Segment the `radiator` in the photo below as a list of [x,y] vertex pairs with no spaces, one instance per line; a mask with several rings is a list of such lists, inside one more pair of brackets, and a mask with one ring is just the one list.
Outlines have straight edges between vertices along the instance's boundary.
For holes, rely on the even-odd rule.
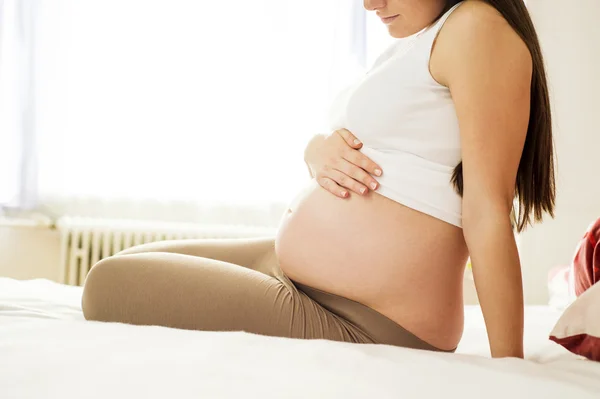
[[233,238],[275,236],[275,228],[263,227],[226,225],[208,225],[181,223],[175,223],[86,218],[74,217],[64,217],[57,221],[57,228],[61,235],[60,282],[71,285],[83,285],[86,276],[92,266],[100,260],[132,246],[150,242],[165,240],[207,238]]

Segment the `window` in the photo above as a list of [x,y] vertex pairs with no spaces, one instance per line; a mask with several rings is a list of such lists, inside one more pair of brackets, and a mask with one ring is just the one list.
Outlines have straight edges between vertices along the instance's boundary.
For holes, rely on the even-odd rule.
[[[55,214],[70,213],[128,217],[182,218],[187,220],[213,206],[267,206],[287,203],[308,179],[302,158],[304,147],[311,135],[327,131],[326,114],[332,95],[362,68],[354,51],[354,18],[362,11],[360,2],[307,0],[235,0],[224,3],[181,0],[55,0],[51,2],[31,2],[33,9],[16,16],[29,23],[34,40],[31,44],[33,107],[31,118],[35,131],[35,146],[28,149],[28,154],[35,154],[37,172],[35,184],[38,202]],[[2,175],[3,185],[15,185]],[[14,149],[16,144],[9,141],[7,146]],[[21,2],[6,0],[13,5]]]

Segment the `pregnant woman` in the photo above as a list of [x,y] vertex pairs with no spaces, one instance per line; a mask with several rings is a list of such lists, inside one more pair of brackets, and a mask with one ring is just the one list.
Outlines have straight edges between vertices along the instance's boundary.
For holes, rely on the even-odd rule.
[[332,108],[330,135],[315,137],[306,147],[305,158],[313,179],[291,203],[274,238],[161,242],[139,246],[99,262],[90,272],[84,288],[83,308],[86,319],[215,331],[242,331],[273,336],[385,344],[428,350],[454,351],[463,333],[463,277],[467,258],[471,259],[475,282],[486,325],[493,357],[523,357],[523,299],[520,263],[513,233],[553,212],[555,198],[551,117],[544,66],[536,32],[522,0],[364,0],[365,9],[376,12],[396,40],[364,77],[339,95]]

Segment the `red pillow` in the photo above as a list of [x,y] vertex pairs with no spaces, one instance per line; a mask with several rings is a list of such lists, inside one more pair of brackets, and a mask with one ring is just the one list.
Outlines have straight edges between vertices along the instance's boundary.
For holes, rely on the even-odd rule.
[[575,292],[577,296],[582,294],[593,285],[600,280],[600,218],[589,227],[584,236],[577,246],[576,252],[573,261],[573,269]]
[[585,357],[591,360],[600,361],[600,284],[595,284],[575,300],[565,311],[560,318],[550,335],[550,339],[574,353]]

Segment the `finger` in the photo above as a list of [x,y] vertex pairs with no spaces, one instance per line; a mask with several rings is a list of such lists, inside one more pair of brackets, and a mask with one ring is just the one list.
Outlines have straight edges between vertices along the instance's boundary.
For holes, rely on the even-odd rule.
[[349,151],[344,154],[344,159],[353,164],[360,167],[367,172],[373,175],[378,176],[382,176],[382,168],[361,152],[357,151]]
[[361,148],[362,144],[362,142],[355,136],[349,131],[346,129],[340,129],[335,131],[346,141],[346,142],[349,146],[355,149],[357,149]]
[[360,186],[373,190],[379,189],[379,183],[368,173],[360,167],[344,159],[343,162],[340,162],[337,167],[339,171],[348,176],[352,178],[354,181],[359,182]]
[[333,180],[327,177],[317,178],[317,181],[321,187],[330,192],[336,196],[342,198],[348,198],[349,196],[348,191],[341,187]]
[[366,195],[368,192],[368,188],[364,185],[359,182],[348,175],[336,169],[329,170],[329,177],[333,180],[340,186],[343,188],[346,188],[360,195]]

